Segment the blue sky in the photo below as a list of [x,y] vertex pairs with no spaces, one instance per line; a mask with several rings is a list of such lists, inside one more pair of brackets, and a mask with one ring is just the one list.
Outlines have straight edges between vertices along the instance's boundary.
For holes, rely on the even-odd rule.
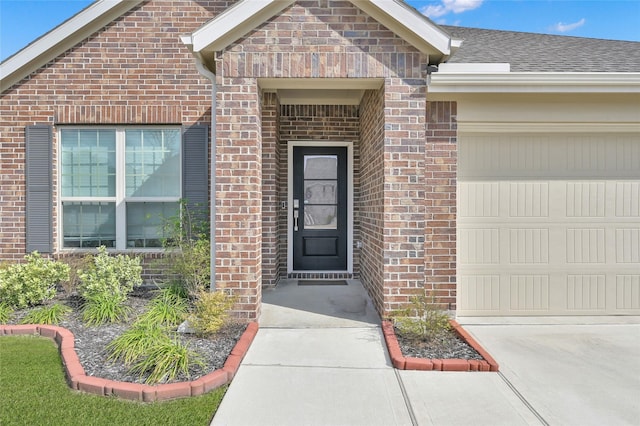
[[[428,16],[437,23],[482,28],[553,34],[560,34],[583,37],[640,41],[640,0],[439,0],[407,0],[409,4]],[[0,60],[3,60],[67,19],[93,2],[92,0],[0,0]]]

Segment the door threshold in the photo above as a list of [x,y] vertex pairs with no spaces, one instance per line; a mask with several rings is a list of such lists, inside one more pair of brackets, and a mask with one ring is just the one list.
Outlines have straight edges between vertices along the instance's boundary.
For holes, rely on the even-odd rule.
[[290,279],[311,279],[334,280],[338,280],[353,279],[353,273],[346,271],[292,271],[286,276]]

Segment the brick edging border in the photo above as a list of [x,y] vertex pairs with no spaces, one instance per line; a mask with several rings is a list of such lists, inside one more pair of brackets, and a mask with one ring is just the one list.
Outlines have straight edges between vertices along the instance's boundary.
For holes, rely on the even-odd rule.
[[477,351],[483,358],[483,360],[445,359],[430,359],[407,357],[403,357],[392,322],[388,321],[382,321],[382,330],[391,360],[394,367],[401,370],[425,370],[448,371],[486,371],[497,372],[499,369],[499,365],[479,343],[465,330],[454,320],[450,320],[451,325],[458,336]]
[[38,334],[43,337],[47,337],[57,343],[67,377],[67,382],[72,389],[103,396],[115,396],[123,399],[146,402],[161,401],[177,398],[201,395],[230,382],[235,375],[243,358],[257,333],[259,327],[257,322],[250,322],[228,357],[222,369],[218,369],[194,381],[190,381],[156,385],[149,385],[117,381],[86,375],[74,347],[74,335],[67,329],[59,326],[30,324],[26,325],[0,325],[0,335],[29,335]]

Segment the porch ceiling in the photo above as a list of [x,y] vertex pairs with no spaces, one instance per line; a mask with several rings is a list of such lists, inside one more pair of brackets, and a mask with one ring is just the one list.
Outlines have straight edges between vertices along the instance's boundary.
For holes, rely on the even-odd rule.
[[258,79],[259,87],[264,91],[277,93],[281,104],[288,105],[304,104],[309,105],[359,105],[365,90],[373,89],[378,90],[385,82],[381,79],[305,79],[295,78],[291,79],[275,78]]

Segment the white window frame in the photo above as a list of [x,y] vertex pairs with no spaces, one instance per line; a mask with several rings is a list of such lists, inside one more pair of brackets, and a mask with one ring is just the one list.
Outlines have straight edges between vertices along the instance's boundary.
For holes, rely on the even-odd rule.
[[[93,248],[64,247],[63,210],[63,202],[104,202],[115,203],[116,207],[116,246],[107,250],[115,251],[158,252],[164,250],[160,247],[146,248],[127,247],[126,202],[179,202],[182,198],[182,191],[183,167],[182,163],[183,153],[182,140],[179,144],[179,183],[180,193],[178,197],[126,197],[126,171],[125,130],[178,130],[182,137],[182,127],[173,125],[154,126],[144,125],[120,125],[118,126],[60,126],[57,132],[57,151],[58,165],[57,170],[58,192],[57,212],[58,210],[57,243],[59,251],[89,251]],[[63,170],[62,159],[62,130],[116,130],[116,197],[62,197],[62,174]]]

